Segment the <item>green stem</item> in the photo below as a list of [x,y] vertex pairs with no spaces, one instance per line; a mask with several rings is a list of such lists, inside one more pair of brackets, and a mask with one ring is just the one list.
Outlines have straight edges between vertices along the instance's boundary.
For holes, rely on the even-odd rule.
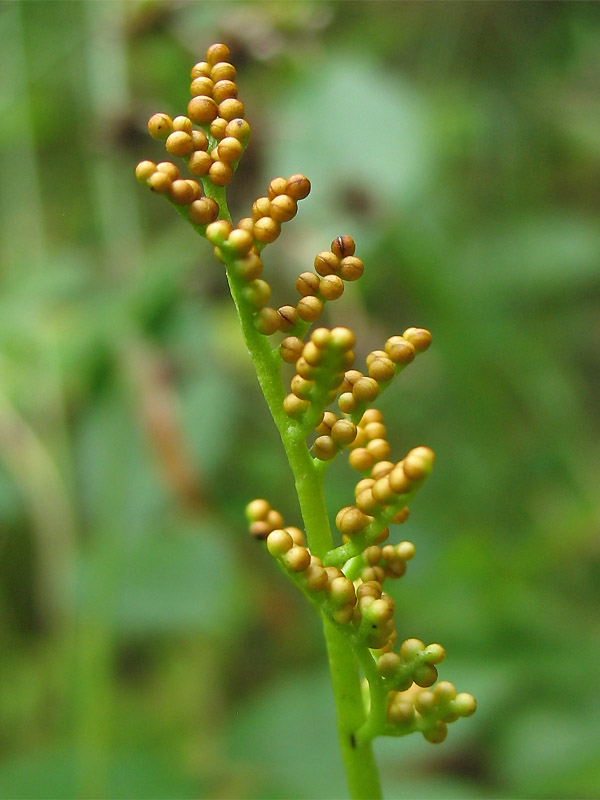
[[369,650],[362,646],[355,649],[362,669],[369,684],[370,704],[368,716],[364,724],[356,733],[356,742],[362,746],[382,734],[386,716],[387,688],[382,677],[378,671],[376,662]]
[[[276,351],[272,351],[267,339],[254,328],[252,311],[244,301],[241,292],[243,285],[231,268],[226,262],[227,276],[232,296],[238,313],[245,342],[254,364],[260,385],[281,438],[294,478],[310,551],[322,558],[332,548],[332,539],[323,488],[324,470],[316,466],[305,442],[305,433],[295,421],[289,419],[283,409],[284,391],[280,375],[280,360]],[[365,724],[366,715],[363,706],[357,662],[349,639],[324,617],[323,623],[337,714],[339,739],[351,798],[355,800],[381,797],[379,778],[370,739],[358,744],[355,733]]]
[[272,350],[266,337],[254,328],[252,310],[244,300],[242,293],[243,283],[232,270],[230,264],[226,262],[227,276],[231,293],[237,310],[245,342],[254,363],[258,380],[274,421],[278,429],[294,478],[309,545],[312,552],[321,558],[333,547],[324,495],[322,471],[316,469],[298,423],[288,417],[282,407],[285,394],[280,375],[280,359],[278,353]]
[[324,619],[323,627],[329,658],[331,677],[337,713],[338,734],[342,757],[344,762],[350,795],[353,800],[377,799],[382,797],[379,776],[372,747],[372,740],[364,737],[360,741],[356,733],[364,726],[366,717],[360,684],[360,679],[355,656],[349,639],[328,620]]
[[[254,328],[253,311],[245,301],[242,292],[244,284],[236,275],[230,257],[222,250],[225,259],[226,275],[241,327],[244,340],[254,364],[260,386],[279,433],[293,474],[309,547],[312,553],[323,559],[333,544],[323,487],[325,470],[322,463],[314,460],[306,444],[306,433],[304,426],[288,417],[282,407],[285,394],[280,372],[281,359],[277,348],[272,350],[266,337]],[[370,738],[356,734],[368,724],[362,698],[357,658],[350,640],[333,622],[323,616],[323,625],[328,654],[337,717],[340,746],[346,773],[350,797],[354,800],[378,800],[381,796],[380,781]],[[211,186],[205,181],[205,195],[213,197],[220,207],[219,218],[231,220],[224,189]],[[200,234],[204,234],[204,229],[194,225]]]

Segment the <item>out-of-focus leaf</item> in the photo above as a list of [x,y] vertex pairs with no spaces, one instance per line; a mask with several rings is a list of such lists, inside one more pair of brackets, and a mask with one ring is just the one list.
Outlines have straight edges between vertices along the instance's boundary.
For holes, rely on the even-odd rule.
[[76,796],[76,773],[77,769],[71,748],[56,746],[44,751],[32,752],[5,762],[0,768],[0,794],[4,797],[22,798],[28,800],[43,797],[49,800],[65,800]]
[[252,797],[267,798],[339,798],[345,787],[345,779],[338,747],[333,698],[328,675],[320,670],[285,677],[265,688],[236,710],[236,715],[231,720],[229,743],[230,756],[240,769],[244,767],[255,787]]
[[156,800],[167,797],[193,798],[198,796],[199,785],[160,755],[150,751],[122,751],[108,755],[105,773],[88,772],[80,766],[73,750],[66,745],[44,750],[33,751],[30,755],[7,762],[0,769],[0,795],[18,800],[34,800],[41,797],[45,800],[65,800],[88,796],[86,788],[99,798],[120,798],[124,800]]
[[[368,193],[368,200],[385,216],[400,203],[418,195],[431,178],[432,154],[425,123],[426,110],[419,97],[409,85],[397,79],[392,80],[367,57],[354,54],[352,59],[339,55],[324,62],[316,62],[303,72],[293,87],[287,89],[277,102],[277,130],[281,132],[268,150],[268,168],[273,175],[289,173],[292,164],[311,178],[313,189],[302,214],[318,225],[324,237],[344,216],[340,207],[345,192]],[[368,226],[362,233],[368,236]]]
[[208,524],[197,530],[155,537],[128,550],[122,576],[117,614],[117,624],[122,631],[137,632],[159,631],[169,633],[197,630],[219,637],[230,638],[234,633],[237,620],[244,615],[245,603],[237,584],[232,566],[234,560],[229,542],[216,523],[214,529]]
[[157,513],[165,503],[164,491],[158,481],[156,472],[149,463],[141,439],[142,424],[136,425],[133,408],[129,408],[115,393],[107,396],[89,408],[81,423],[77,446],[77,459],[78,473],[84,500],[84,512],[93,529],[107,531],[126,531],[129,538],[142,534],[153,522]]
[[[505,731],[503,745],[497,756],[500,773],[510,784],[519,785],[524,796],[535,798],[558,798],[571,797],[594,798],[600,795],[600,762],[598,756],[598,743],[600,739],[600,718],[598,706],[591,705],[586,709],[574,708],[571,714],[560,708],[539,707],[513,718],[510,728]],[[560,693],[561,689],[558,685],[555,692]],[[585,692],[585,684],[580,687]]]
[[[142,537],[128,537],[126,529],[120,538],[81,559],[78,580],[80,601],[93,615],[99,613],[113,623],[119,635],[178,634],[188,631],[198,631],[220,638],[232,638],[237,625],[245,616],[248,608],[243,597],[243,590],[235,576],[235,561],[229,540],[216,521],[212,524],[207,521],[201,525],[177,529],[172,523],[169,530],[151,532]],[[98,581],[111,591],[108,598],[94,592]]]
[[598,266],[600,259],[600,232],[594,220],[582,215],[578,217],[550,212],[543,216],[530,216],[520,221],[510,220],[510,225],[500,230],[479,232],[469,238],[468,252],[460,254],[457,266],[469,294],[497,299],[500,293],[507,300],[517,291],[516,300],[529,299],[565,291],[572,293],[594,286],[600,286]]

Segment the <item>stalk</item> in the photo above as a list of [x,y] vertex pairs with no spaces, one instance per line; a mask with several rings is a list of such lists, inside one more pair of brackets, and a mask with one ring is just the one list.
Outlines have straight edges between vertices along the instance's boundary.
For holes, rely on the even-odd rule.
[[[269,345],[267,339],[254,328],[251,309],[243,302],[240,294],[242,286],[226,260],[227,277],[246,345],[255,366],[257,377],[273,419],[278,429],[294,478],[309,546],[315,555],[323,558],[333,545],[323,488],[323,471],[317,468],[306,444],[303,432],[299,425],[288,418],[283,410],[284,393],[279,370],[279,358]],[[357,660],[350,641],[323,615],[323,627],[327,650],[337,718],[338,735],[350,796],[354,800],[376,799],[381,797],[380,781],[370,739],[358,744],[357,733],[366,721]]]
[[356,735],[366,719],[356,659],[349,640],[329,620],[324,618],[323,625],[329,660],[329,664],[337,716],[338,735],[350,796],[354,800],[377,800],[382,797],[379,775],[374,756],[371,738],[360,743]]

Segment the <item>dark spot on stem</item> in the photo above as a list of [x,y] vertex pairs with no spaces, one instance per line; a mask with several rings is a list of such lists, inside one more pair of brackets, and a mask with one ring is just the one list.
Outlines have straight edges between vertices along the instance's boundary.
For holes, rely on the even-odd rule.
[[353,733],[351,733],[350,740],[351,746],[354,750],[356,747],[356,742],[355,737]]

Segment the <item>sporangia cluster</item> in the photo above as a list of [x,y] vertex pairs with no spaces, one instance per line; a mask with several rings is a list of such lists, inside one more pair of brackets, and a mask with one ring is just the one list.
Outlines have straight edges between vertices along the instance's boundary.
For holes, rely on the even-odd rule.
[[304,531],[287,523],[266,499],[255,499],[246,507],[249,529],[319,611],[342,630],[355,648],[367,649],[376,664],[376,675],[387,691],[387,710],[378,732],[395,736],[419,730],[429,742],[441,742],[446,736],[447,724],[476,710],[473,696],[459,692],[447,681],[437,683],[437,667],[446,655],[442,646],[408,638],[398,644],[393,599],[385,590],[390,581],[403,577],[416,550],[411,542],[388,543],[390,527],[407,522],[410,503],[431,472],[435,454],[426,446],[415,447],[398,460],[393,460],[382,413],[372,405],[398,374],[431,345],[430,332],[413,326],[383,341],[381,348],[370,352],[361,368],[355,367],[355,336],[348,327],[314,327],[328,303],[341,299],[346,283],[358,280],[366,268],[350,235],[337,235],[328,249],[316,254],[312,268],[298,275],[286,305],[271,305],[271,287],[263,272],[262,251],[277,239],[311,189],[310,181],[302,174],[274,178],[246,215],[234,225],[226,206],[225,189],[231,182],[251,136],[228,47],[214,43],[191,71],[190,98],[185,115],[153,114],[147,124],[152,137],[164,143],[168,155],[179,161],[143,161],[136,167],[137,180],[165,198],[213,245],[216,258],[224,264],[242,317],[263,337],[282,336],[272,347],[273,356],[295,366],[295,373],[282,395],[281,406],[288,420],[288,435],[308,442],[315,466],[324,469],[331,460],[342,454],[358,474],[353,501],[338,511],[335,520],[341,543],[319,557],[309,549]]

